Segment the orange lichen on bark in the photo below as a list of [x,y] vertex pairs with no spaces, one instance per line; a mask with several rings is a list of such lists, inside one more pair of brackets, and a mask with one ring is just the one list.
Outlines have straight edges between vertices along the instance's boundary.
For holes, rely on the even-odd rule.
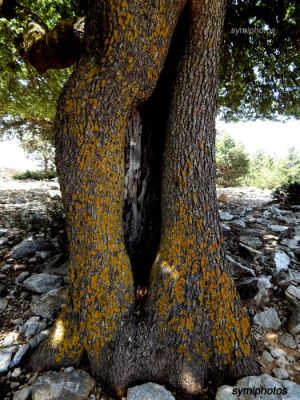
[[[152,276],[161,276],[163,286],[160,295],[156,300],[163,329],[175,331],[180,339],[177,351],[181,354],[188,355],[190,351],[189,344],[191,336],[195,347],[195,351],[207,360],[215,354],[225,365],[234,362],[234,355],[250,356],[250,325],[247,317],[238,304],[238,296],[233,281],[220,264],[220,241],[209,237],[204,227],[204,222],[203,218],[195,219],[191,216],[181,199],[177,205],[177,220],[163,232],[159,255],[156,261]],[[212,347],[210,348],[204,346],[199,336],[199,345],[193,336],[195,327],[202,324],[201,316],[205,315],[211,325],[210,331]],[[191,281],[190,275],[198,275],[197,281],[193,281],[193,285],[188,287],[186,283]],[[178,309],[182,310],[178,316]],[[194,301],[194,307],[190,306]],[[193,302],[187,299],[192,298]],[[202,311],[197,313],[197,309]]]

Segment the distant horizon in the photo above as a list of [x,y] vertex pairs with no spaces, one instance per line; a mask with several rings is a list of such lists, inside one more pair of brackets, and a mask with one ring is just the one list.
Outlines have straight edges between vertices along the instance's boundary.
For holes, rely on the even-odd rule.
[[[216,124],[219,131],[224,131],[229,134],[237,141],[243,144],[246,152],[252,155],[258,151],[261,150],[270,155],[280,158],[284,158],[287,154],[289,148],[294,147],[300,154],[300,121],[292,119],[284,123],[273,121],[263,121],[259,120],[255,121],[247,122],[225,123],[224,121],[217,120]],[[29,159],[16,140],[6,141],[0,141],[0,168],[7,168],[19,170],[34,169],[38,168],[37,163]]]

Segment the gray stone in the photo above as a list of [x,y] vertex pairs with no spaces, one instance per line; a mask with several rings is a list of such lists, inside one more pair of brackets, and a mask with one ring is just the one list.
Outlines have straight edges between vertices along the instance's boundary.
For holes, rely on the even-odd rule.
[[300,306],[292,306],[290,309],[290,311],[287,324],[287,329],[290,334],[299,334],[300,332]]
[[297,348],[297,344],[293,337],[293,336],[288,333],[286,333],[281,337],[280,342],[280,343],[286,347],[293,349],[295,349]]
[[289,362],[285,356],[281,355],[280,357],[275,360],[277,361],[275,361],[278,366],[281,367],[288,365],[289,365]]
[[21,284],[29,275],[30,277],[30,273],[27,271],[23,271],[25,272],[21,272],[17,277],[15,280],[16,284]]
[[287,269],[291,261],[288,255],[282,251],[278,250],[276,252],[274,256],[274,260],[277,271],[281,271],[282,270]]
[[286,355],[286,352],[284,350],[277,348],[272,348],[270,351],[272,356],[277,359],[281,357]]
[[34,382],[32,389],[32,400],[86,400],[93,389],[94,389],[95,383],[94,379],[85,371],[81,370],[76,370],[70,373],[65,373],[49,372],[42,375]]
[[127,394],[127,400],[175,400],[175,397],[167,390],[163,387],[155,383],[150,382],[145,384],[133,387],[134,388],[129,388]]
[[[237,398],[240,400],[264,400],[268,398],[271,400],[293,400],[300,399],[300,385],[290,381],[277,379],[267,374],[264,374],[259,376],[250,376],[240,379],[234,387],[226,385],[220,387],[217,392],[216,396],[216,400],[236,400]],[[262,391],[259,393],[243,393],[243,389],[255,388]],[[275,394],[267,394],[267,389],[275,391]],[[235,388],[236,392],[232,393]]]
[[233,225],[244,228],[246,227],[246,224],[244,220],[242,219],[235,219],[237,220],[232,220],[230,223]]
[[289,229],[290,228],[285,226],[279,225],[272,224],[268,225],[268,228],[272,230],[273,232],[280,233],[284,233],[288,231]]
[[0,352],[0,373],[6,372],[8,370],[12,356],[14,349],[15,348],[7,348],[5,349],[1,349]]
[[2,311],[6,309],[8,304],[8,301],[4,298],[0,298],[0,311]]
[[0,246],[5,246],[3,245],[7,244],[8,240],[8,238],[4,237],[0,237]]
[[254,271],[251,269],[243,265],[230,256],[228,255],[226,255],[226,257],[230,264],[230,269],[234,277],[238,278],[245,277],[254,277],[255,275]]
[[262,246],[262,242],[259,237],[243,236],[240,237],[240,242],[255,249],[260,249]]
[[32,311],[35,315],[41,316],[45,318],[52,319],[59,310],[66,300],[66,289],[62,288],[54,289],[43,295],[39,297],[37,296],[33,299],[30,306]]
[[12,248],[11,253],[11,257],[17,260],[22,258],[29,257],[33,255],[38,251],[42,251],[51,249],[51,247],[52,247],[50,242],[44,239],[34,239],[30,238],[22,241],[22,242]]
[[33,337],[33,338],[29,340],[28,345],[29,345],[31,349],[33,349],[38,346],[41,341],[45,339],[49,334],[49,330],[44,330],[37,335]]
[[28,337],[33,336],[39,333],[46,327],[46,323],[42,321],[39,321],[39,317],[32,317],[24,323],[24,328],[25,336]]
[[281,379],[285,379],[289,378],[289,374],[288,373],[285,369],[281,368],[275,368],[271,370],[273,371],[272,372],[276,378]]
[[11,375],[12,378],[17,378],[19,377],[21,373],[21,369],[19,368],[15,368]]
[[219,210],[219,216],[221,221],[229,221],[233,219],[234,217],[234,216],[230,214],[231,213],[225,211]]
[[276,310],[274,308],[270,308],[262,312],[258,313],[254,316],[254,322],[259,325],[265,328],[274,330],[278,330],[281,325],[281,323],[278,317]]
[[18,365],[23,357],[29,349],[30,348],[29,344],[22,344],[19,349],[10,363],[9,367],[12,368],[13,368]]
[[274,274],[274,277],[277,284],[281,287],[287,287],[291,284],[300,284],[300,271],[297,271],[289,269],[287,270],[282,270],[277,273]]
[[285,290],[285,294],[286,298],[294,304],[300,304],[300,288],[297,287],[293,285],[291,285]]
[[274,362],[274,358],[272,356],[268,351],[264,351],[262,354],[262,360],[267,363],[271,363]]
[[3,272],[4,272],[8,271],[11,267],[11,265],[9,264],[5,264],[1,267],[0,271]]
[[271,276],[262,276],[260,277],[259,277],[257,282],[257,286],[259,290],[254,299],[256,303],[258,305],[268,301],[269,299],[270,294],[270,290],[272,287],[272,283],[270,282],[271,278]]
[[61,278],[55,275],[51,275],[46,273],[42,273],[38,274],[34,274],[23,282],[24,286],[29,290],[40,293],[46,293],[52,290],[61,286],[63,282]]
[[32,390],[31,386],[27,386],[14,393],[13,400],[27,400],[29,397],[31,393],[31,389]]

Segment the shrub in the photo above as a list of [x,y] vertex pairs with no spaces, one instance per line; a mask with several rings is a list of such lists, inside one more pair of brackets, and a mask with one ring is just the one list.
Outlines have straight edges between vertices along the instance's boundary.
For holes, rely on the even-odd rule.
[[52,170],[48,171],[49,172],[37,171],[32,171],[26,170],[28,171],[18,173],[14,175],[13,174],[13,179],[18,180],[25,180],[29,179],[33,180],[37,180],[52,179],[56,177],[56,171]]
[[216,159],[217,165],[217,183],[222,186],[228,187],[229,186],[236,186],[241,183],[241,179],[247,175],[249,168],[249,159],[247,154],[244,149],[243,145],[235,142],[233,138],[226,134],[220,137],[217,141]]

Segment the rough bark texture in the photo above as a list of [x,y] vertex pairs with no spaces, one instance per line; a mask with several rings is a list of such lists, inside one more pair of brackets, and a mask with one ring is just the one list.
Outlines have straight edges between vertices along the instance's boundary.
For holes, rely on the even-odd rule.
[[[225,268],[218,218],[214,178],[214,149],[218,54],[225,8],[224,1],[193,0],[111,1],[90,0],[88,9],[84,52],[60,99],[56,124],[57,167],[66,211],[70,254],[70,285],[68,305],[62,314],[50,339],[33,359],[41,368],[79,362],[82,355],[86,353],[92,372],[117,396],[123,396],[128,386],[138,382],[153,381],[167,384],[185,399],[202,393],[210,380],[217,376],[221,380],[226,375],[238,376],[256,371],[251,357],[249,322],[242,310],[233,282]],[[145,192],[137,182],[142,180],[140,166],[152,164],[147,158],[139,159],[140,146],[149,142],[152,133],[157,138],[165,132],[166,138],[164,157],[161,206],[162,218],[162,231],[158,254],[151,271],[148,299],[142,307],[135,302],[133,273],[125,243],[143,242],[147,228],[141,227],[137,198],[145,204]],[[132,237],[124,240],[123,211],[124,183],[127,179],[127,205],[132,211]],[[169,97],[162,108],[162,119],[154,124],[151,120],[159,102],[160,89]],[[130,140],[135,143],[127,160],[127,170],[132,172],[125,177],[124,152],[129,123]],[[161,74],[173,34],[181,14],[180,22],[167,61],[167,77]],[[142,134],[137,107],[147,125]],[[154,90],[160,74],[161,78],[152,97],[145,103]],[[141,269],[142,259],[137,257]]]

